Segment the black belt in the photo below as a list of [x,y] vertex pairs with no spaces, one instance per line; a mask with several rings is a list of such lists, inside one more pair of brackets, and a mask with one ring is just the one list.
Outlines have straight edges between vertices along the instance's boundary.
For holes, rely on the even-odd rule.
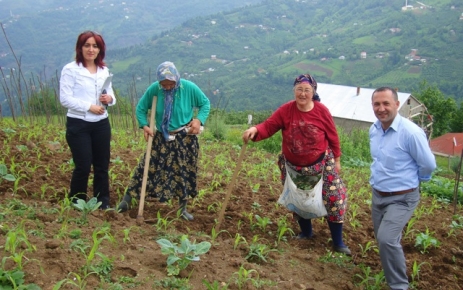
[[416,188],[410,188],[412,189],[401,190],[403,191],[390,192],[386,192],[380,191],[375,189],[375,191],[379,194],[384,197],[391,196],[400,195],[412,192],[416,190]]

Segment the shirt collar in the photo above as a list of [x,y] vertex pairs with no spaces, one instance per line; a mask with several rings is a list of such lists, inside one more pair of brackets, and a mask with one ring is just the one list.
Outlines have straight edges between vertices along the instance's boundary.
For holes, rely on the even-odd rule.
[[[386,131],[390,129],[391,129],[397,132],[399,127],[402,120],[402,116],[398,113],[397,114],[390,126]],[[380,121],[378,120],[376,120],[374,124],[377,130],[382,130],[382,126]]]

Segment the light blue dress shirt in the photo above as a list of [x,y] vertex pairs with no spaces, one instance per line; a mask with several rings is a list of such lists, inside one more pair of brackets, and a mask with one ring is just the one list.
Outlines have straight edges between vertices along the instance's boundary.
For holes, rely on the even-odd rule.
[[370,149],[373,161],[370,168],[371,170],[370,185],[377,190],[388,192],[394,192],[418,187],[420,181],[427,181],[431,179],[431,175],[436,166],[435,158],[431,151],[424,131],[413,122],[397,114],[390,127],[385,131],[381,128],[381,123],[378,119],[369,129],[370,145]]

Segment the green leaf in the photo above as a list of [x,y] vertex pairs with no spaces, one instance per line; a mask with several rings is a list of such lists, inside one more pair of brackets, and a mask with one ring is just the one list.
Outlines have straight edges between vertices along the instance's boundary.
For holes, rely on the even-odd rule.
[[167,260],[167,264],[168,266],[173,264],[179,260],[181,260],[180,258],[173,255],[172,255],[168,257]]
[[10,181],[14,181],[17,179],[11,174],[7,174],[3,176],[2,175],[3,179]]
[[6,165],[2,164],[0,164],[0,175],[3,176],[7,174],[7,169]]
[[166,239],[160,239],[156,241],[162,248],[173,248],[174,246],[174,244],[168,240]]
[[204,241],[196,245],[196,247],[195,254],[198,255],[204,254],[208,252],[211,247],[211,243],[209,242]]

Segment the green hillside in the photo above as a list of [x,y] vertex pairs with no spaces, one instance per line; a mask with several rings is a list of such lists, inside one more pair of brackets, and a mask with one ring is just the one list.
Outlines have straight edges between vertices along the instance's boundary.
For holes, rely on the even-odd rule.
[[[128,79],[136,78],[141,92],[148,85],[149,71],[153,71],[161,61],[170,60],[175,62],[184,76],[196,82],[206,91],[213,101],[228,100],[228,109],[239,110],[251,109],[256,110],[273,109],[291,97],[290,88],[295,75],[305,72],[312,72],[318,81],[352,86],[375,87],[386,85],[397,87],[402,91],[412,92],[418,88],[419,82],[425,79],[431,84],[436,85],[446,95],[461,101],[463,89],[459,76],[462,72],[463,50],[463,20],[458,19],[463,11],[463,5],[458,6],[455,1],[428,1],[425,7],[409,1],[414,8],[406,11],[402,10],[404,2],[395,0],[385,4],[384,1],[296,1],[268,0],[260,4],[224,13],[191,19],[178,27],[153,37],[148,44],[110,52],[108,57],[117,75],[117,86],[124,91]],[[137,61],[126,67],[119,64],[136,56],[141,58]],[[366,52],[366,58],[361,58],[361,52]]]
[[[107,63],[115,75],[114,85],[123,97],[135,93],[138,98],[153,79],[153,72],[158,64],[167,59],[175,62],[183,77],[195,81],[210,97],[214,105],[231,110],[272,110],[292,97],[290,90],[294,77],[300,73],[309,72],[315,75],[319,82],[366,87],[393,86],[404,92],[414,92],[423,80],[437,87],[444,95],[455,99],[460,103],[463,93],[460,75],[463,70],[463,4],[457,1],[432,0],[424,2],[408,1],[409,8],[404,10],[405,1],[359,0],[355,1],[341,0],[324,1],[308,0],[269,0],[239,8],[229,9],[219,13],[188,18],[192,13],[186,12],[199,7],[192,5],[167,11],[161,19],[151,16],[161,12],[155,4],[151,7],[126,2],[137,9],[131,18],[143,19],[142,23],[134,22],[130,25],[116,23],[122,19],[113,17],[98,25],[107,37],[108,43]],[[22,59],[25,70],[34,68],[37,73],[48,68],[46,76],[52,75],[61,69],[62,65],[71,60],[76,29],[69,29],[69,23],[80,28],[85,22],[89,26],[96,14],[76,7],[74,20],[64,21],[70,15],[63,12],[62,26],[51,23],[52,18],[60,18],[60,13],[55,11],[49,15],[41,14],[43,24],[54,27],[46,37],[38,34],[34,37],[28,34],[33,22],[18,21],[15,27],[23,26],[19,32],[25,35],[12,46],[20,48],[28,42],[36,42],[36,51],[27,53]],[[103,1],[91,11],[104,11],[114,16],[118,8],[109,6]],[[56,38],[56,33],[65,31],[67,36],[59,44],[43,45]],[[143,35],[149,35],[147,42],[136,44]],[[162,26],[162,20],[170,21],[169,28]],[[217,5],[223,1],[216,0]]]

